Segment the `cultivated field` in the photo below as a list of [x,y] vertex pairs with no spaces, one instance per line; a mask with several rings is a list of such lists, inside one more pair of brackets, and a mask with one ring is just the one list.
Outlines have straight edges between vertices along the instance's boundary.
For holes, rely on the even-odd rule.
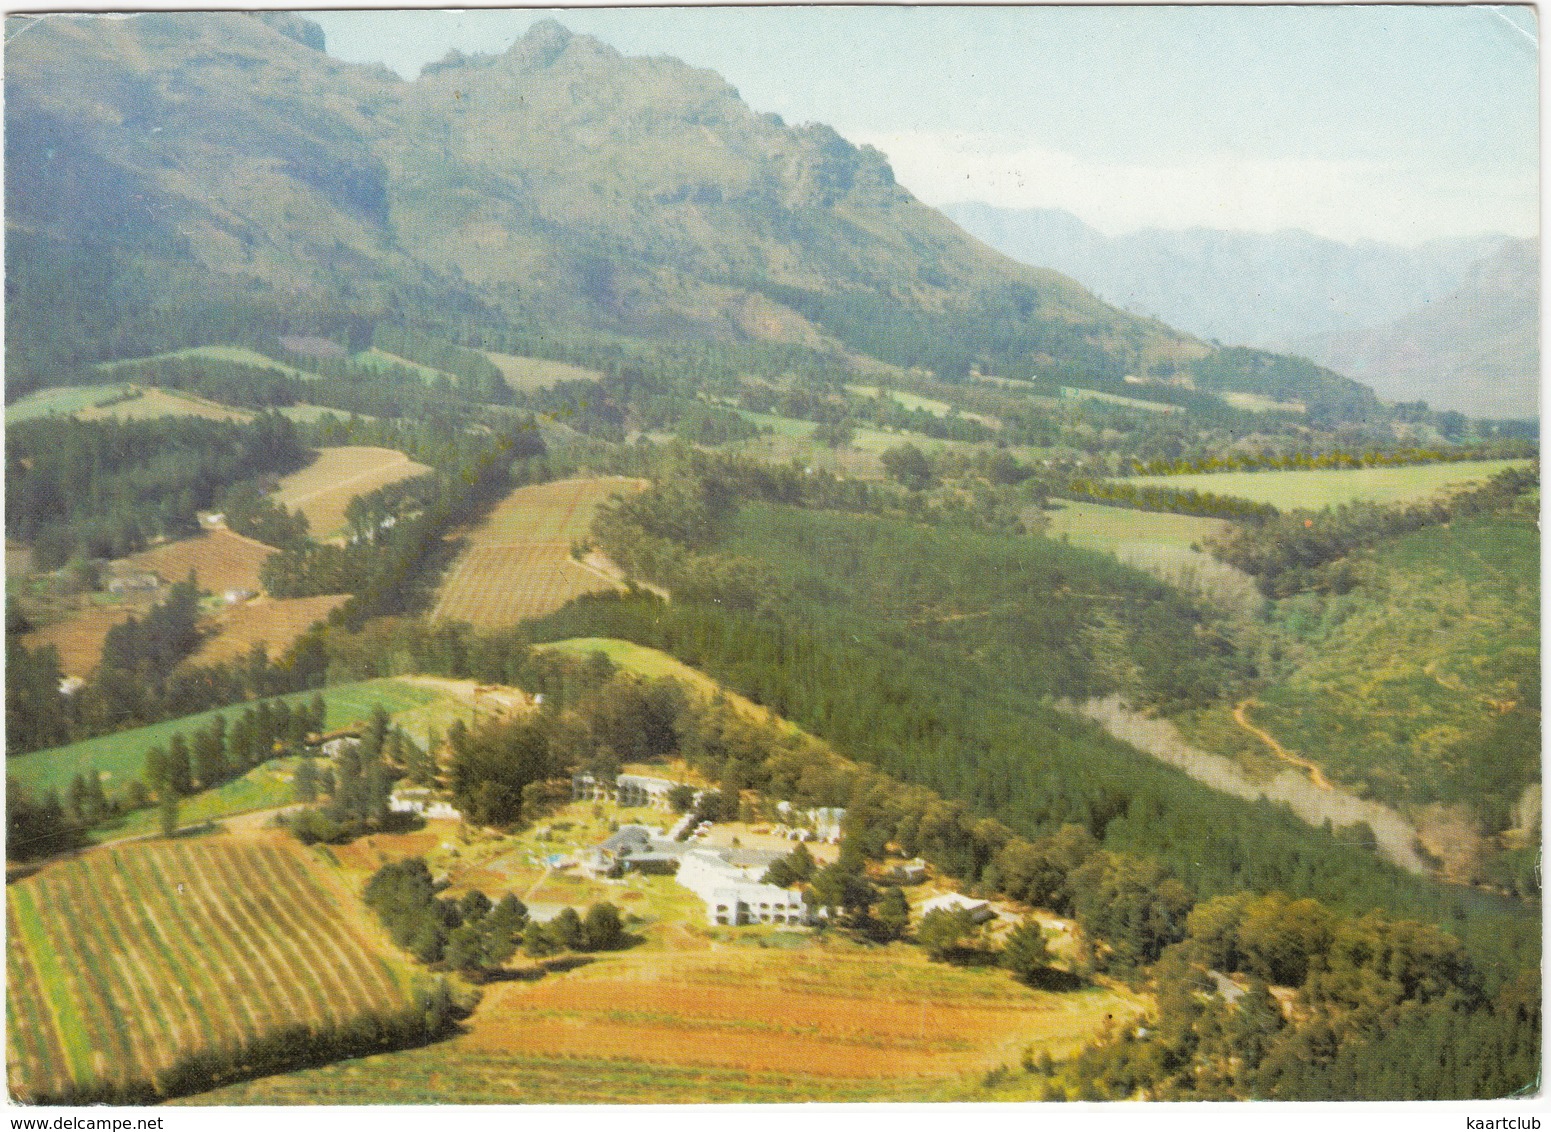
[[1088,502],[1060,500],[1043,513],[1048,520],[1045,536],[1060,541],[1068,541],[1074,545],[1113,553],[1122,545],[1128,543],[1147,543],[1187,549],[1229,526],[1225,521],[1201,517],[1155,512],[1146,512]]
[[105,406],[94,403],[79,410],[75,415],[81,420],[139,420],[175,416],[193,416],[225,421],[247,421],[252,419],[252,413],[189,394],[164,390],[155,387],[135,386],[138,394]]
[[452,375],[395,354],[373,347],[356,355],[351,360],[357,364],[381,371],[394,367],[406,369],[428,384],[443,378],[455,380]]
[[1061,391],[1063,397],[1068,399],[1089,400],[1160,413],[1174,413],[1182,411],[1179,406],[1168,403],[1128,397],[1085,388],[1063,387]]
[[[63,793],[75,774],[96,771],[104,775],[104,785],[111,793],[120,790],[128,780],[142,774],[145,752],[154,745],[166,746],[174,732],[180,731],[188,738],[220,713],[229,723],[249,705],[238,704],[174,720],[8,758],[6,772],[36,793],[53,788]],[[433,701],[445,693],[405,681],[387,678],[335,686],[321,690],[327,708],[326,727],[334,728],[369,719],[374,704],[379,703],[392,715]],[[310,701],[315,692],[307,691],[276,698],[292,704]]]
[[274,548],[224,528],[201,531],[198,535],[153,548],[119,561],[120,572],[153,572],[169,583],[181,581],[193,570],[200,589],[219,594],[232,589],[260,590],[259,570],[266,559],[275,552]]
[[394,449],[365,446],[319,448],[317,459],[307,467],[282,479],[273,495],[275,501],[306,516],[311,536],[321,540],[340,535],[346,526],[345,509],[356,496],[432,470]]
[[242,347],[220,346],[201,346],[154,355],[143,359],[128,359],[118,362],[104,363],[96,368],[101,372],[111,375],[115,368],[137,361],[170,358],[199,358],[236,363],[253,367],[273,369],[289,376],[306,380],[318,380],[318,374],[290,366],[259,353]]
[[[944,401],[898,390],[888,390],[872,385],[848,383],[844,386],[848,391],[867,398],[886,397],[907,410],[924,410],[938,417],[946,417],[953,412],[953,406]],[[967,419],[975,420],[991,428],[1001,428],[1001,422],[995,417],[962,410],[959,415]]]
[[339,1023],[367,1012],[395,1010],[407,1005],[407,994],[373,933],[350,911],[353,902],[302,847],[288,840],[239,841],[219,836],[179,843],[160,842],[100,850],[53,866],[7,887],[7,1076],[12,1096],[21,1099],[61,1092],[68,1084],[147,1082],[189,1053],[237,1047],[282,1025]]
[[45,388],[26,395],[6,407],[5,418],[7,424],[13,424],[28,420],[55,415],[64,416],[72,415],[100,401],[121,394],[127,386],[115,383]]
[[1142,1014],[1141,1000],[1100,986],[1064,995],[1031,990],[996,969],[962,969],[931,963],[913,946],[866,947],[807,935],[753,930],[711,949],[687,936],[672,950],[643,947],[561,974],[494,985],[468,1025],[468,1032],[438,1046],[256,1081],[190,1099],[190,1103],[670,1103],[949,1099],[986,1070],[1017,1062],[1027,1048],[1061,1057],[1093,1039],[1109,1019],[1120,1025]]
[[1235,472],[1131,477],[1125,483],[1206,492],[1271,504],[1283,510],[1320,508],[1363,499],[1381,503],[1404,503],[1428,498],[1442,491],[1484,481],[1506,468],[1525,466],[1526,460],[1489,460],[1396,467],[1343,470],[1322,469],[1257,472]]
[[210,634],[190,659],[195,664],[207,664],[236,659],[247,655],[254,644],[262,644],[271,658],[277,658],[312,625],[349,600],[349,594],[280,599],[262,597],[226,608],[216,615],[206,627]]
[[86,677],[97,667],[105,638],[112,627],[145,610],[146,606],[122,603],[91,605],[59,621],[26,634],[22,639],[28,647],[34,649],[52,644],[59,653],[61,671],[67,676]]
[[564,381],[598,380],[602,375],[595,371],[557,361],[486,351],[486,356],[501,370],[504,380],[513,390],[528,391],[544,389]]
[[552,612],[581,594],[617,588],[615,580],[570,559],[571,543],[587,535],[596,507],[614,495],[641,490],[645,482],[623,477],[594,477],[527,486],[514,491],[467,538],[467,546],[443,581],[432,618],[466,621],[481,629],[503,628]]

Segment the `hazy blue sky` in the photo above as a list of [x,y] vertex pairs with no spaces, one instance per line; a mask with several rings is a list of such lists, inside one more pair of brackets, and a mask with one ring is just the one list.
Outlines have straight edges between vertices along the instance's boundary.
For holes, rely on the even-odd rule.
[[932,205],[975,199],[1011,207],[1063,207],[1110,233],[1144,226],[1301,227],[1341,239],[1372,238],[1407,242],[1491,230],[1527,235],[1537,232],[1539,144],[1536,20],[1529,7],[1141,7],[732,8],[310,13],[326,30],[331,54],[350,61],[381,61],[407,77],[448,51],[501,52],[536,20],[550,15],[629,54],[669,54],[724,74],[752,107],[793,121],[825,121],[854,141],[875,144],[889,155],[901,182]]

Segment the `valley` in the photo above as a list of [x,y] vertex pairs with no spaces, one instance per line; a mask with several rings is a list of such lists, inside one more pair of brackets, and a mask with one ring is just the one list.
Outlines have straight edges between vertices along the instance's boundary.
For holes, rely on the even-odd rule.
[[[633,55],[532,13],[498,53],[457,50],[411,75],[330,55],[321,26],[302,14],[168,13],[31,21],[7,42],[6,704],[8,1084],[14,1103],[225,1106],[1499,1099],[1535,1087],[1541,1055],[1540,423],[1418,400],[1274,346],[1293,322],[1450,296],[1487,237],[1412,249],[1214,233],[1112,240],[1051,215],[1024,218],[1086,265],[1134,254],[1129,305],[1148,305],[1143,266],[1182,248],[1191,309],[1264,331],[1224,340],[1110,304],[1048,263],[1019,263],[970,235],[1003,216],[925,204],[878,148],[753,107],[724,77],[666,55]],[[1201,267],[1202,249],[1319,258],[1252,301]],[[1475,339],[1463,298],[1413,337]]]

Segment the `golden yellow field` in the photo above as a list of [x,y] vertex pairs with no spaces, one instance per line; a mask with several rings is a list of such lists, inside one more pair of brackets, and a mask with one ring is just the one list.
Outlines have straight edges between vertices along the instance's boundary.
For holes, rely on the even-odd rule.
[[443,581],[433,618],[466,621],[481,629],[501,628],[554,611],[581,594],[616,588],[619,584],[606,574],[570,559],[571,543],[587,534],[597,506],[616,494],[640,491],[645,482],[620,476],[565,480],[519,488],[506,498],[478,528],[468,533],[466,547]]
[[60,621],[26,634],[23,639],[27,646],[34,649],[52,644],[58,651],[61,670],[65,676],[87,677],[100,661],[103,643],[109,630],[132,615],[145,612],[146,605],[117,604],[109,606],[90,606]]
[[277,552],[274,548],[224,528],[205,530],[195,536],[156,547],[122,560],[123,566],[130,572],[152,571],[169,583],[181,581],[193,570],[200,589],[220,594],[232,589],[260,590],[259,571],[266,558]]
[[307,519],[312,537],[322,540],[339,535],[345,526],[346,508],[355,497],[396,482],[429,472],[429,468],[392,449],[365,446],[319,448],[317,459],[307,467],[282,479],[274,494],[275,501],[290,509],[301,511]]
[[104,849],[53,865],[7,887],[7,1075],[11,1096],[21,1099],[58,1093],[68,1085],[148,1081],[190,1052],[236,1047],[282,1024],[340,1022],[367,1011],[400,1009],[408,999],[378,934],[329,870],[288,837],[238,839],[217,835],[185,842],[149,842]]
[[262,597],[230,607],[218,613],[206,628],[208,636],[190,659],[194,664],[207,664],[234,659],[246,655],[254,644],[264,644],[271,659],[277,658],[314,623],[327,617],[331,611],[349,600],[349,595],[324,595],[315,597],[279,599]]

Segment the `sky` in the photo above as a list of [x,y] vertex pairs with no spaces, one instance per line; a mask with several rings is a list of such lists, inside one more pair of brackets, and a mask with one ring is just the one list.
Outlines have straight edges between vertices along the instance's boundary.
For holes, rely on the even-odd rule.
[[724,7],[308,13],[325,28],[330,53],[343,60],[384,63],[407,78],[450,51],[501,53],[534,22],[548,16],[630,54],[666,54],[718,71],[759,111],[774,111],[790,122],[823,121],[857,144],[872,144],[887,153],[901,183],[932,206],[976,199],[1007,208],[1063,208],[1110,235],[1145,227],[1300,228],[1343,241],[1371,239],[1402,243],[1496,231],[1523,236],[1538,234],[1539,149],[1538,32],[1534,10],[1524,6],[1337,7]]

